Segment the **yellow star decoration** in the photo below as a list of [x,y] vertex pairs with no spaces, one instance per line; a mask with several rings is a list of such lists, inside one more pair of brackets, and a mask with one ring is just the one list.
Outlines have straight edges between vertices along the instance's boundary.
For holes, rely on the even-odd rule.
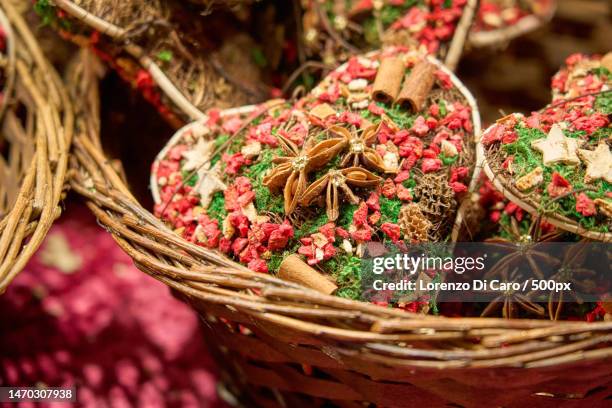
[[609,147],[606,142],[600,142],[595,150],[588,150],[580,149],[578,152],[579,156],[583,159],[587,167],[585,177],[585,182],[588,183],[598,179],[603,179],[608,182],[612,182],[612,154]]
[[579,147],[582,145],[583,141],[579,139],[570,138],[565,136],[560,126],[555,123],[551,128],[546,138],[536,140],[531,143],[531,147],[543,154],[543,164],[547,166],[557,163],[563,163],[571,165],[576,165],[581,162],[576,153]]

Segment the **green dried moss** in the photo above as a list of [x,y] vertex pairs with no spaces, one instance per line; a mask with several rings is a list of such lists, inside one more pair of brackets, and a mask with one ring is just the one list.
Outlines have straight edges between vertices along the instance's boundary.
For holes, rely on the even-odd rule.
[[381,223],[389,222],[392,223],[397,223],[399,215],[402,205],[402,201],[396,198],[391,199],[381,196],[379,200],[380,205],[381,219]]
[[341,255],[338,255],[323,263],[322,268],[332,276],[333,276],[336,281],[338,288],[336,295],[345,298],[356,300],[360,300],[362,295],[361,284],[361,274],[362,260],[356,256],[345,254]]
[[446,156],[442,153],[440,153],[438,157],[440,157],[439,158],[445,166],[449,166],[453,164],[458,160],[459,156],[458,154],[452,157],[448,157]]
[[301,238],[312,234],[317,232],[319,228],[329,222],[328,218],[325,211],[324,211],[315,218],[307,220],[302,224],[300,228],[295,230],[294,238],[297,240],[301,239]]
[[408,114],[406,110],[399,105],[395,104],[388,106],[379,102],[376,104],[380,107],[384,108],[385,112],[394,123],[402,129],[408,129],[412,127],[415,119],[415,115]]
[[343,203],[340,209],[340,216],[337,221],[337,225],[343,228],[348,230],[349,226],[352,224],[354,213],[358,207],[357,205],[348,203]]
[[[604,114],[608,115],[612,114],[612,91],[608,91],[597,96],[595,103],[595,108]],[[608,73],[609,75],[609,70]]]
[[268,169],[270,169],[273,165],[272,160],[282,154],[281,149],[264,149],[257,162],[249,167],[246,171],[247,176],[252,180],[253,190],[255,193],[255,200],[254,205],[258,211],[266,211],[280,214],[284,214],[284,204],[282,195],[278,194],[272,194],[268,188],[263,185],[263,178]]
[[531,143],[535,140],[543,138],[547,136],[542,130],[518,126],[515,130],[518,136],[517,140],[515,142],[508,144],[504,144],[502,147],[507,154],[514,156],[513,167],[522,170],[521,174],[525,174],[537,167],[541,165],[541,154],[531,148]]
[[51,1],[47,0],[37,0],[34,4],[33,8],[35,12],[41,19],[43,26],[50,25],[56,26],[64,30],[70,31],[71,27],[71,22],[67,19],[63,18],[59,18],[57,12],[57,8],[53,5]]
[[224,196],[222,192],[214,193],[211,201],[207,210],[207,214],[212,218],[218,220],[220,226],[223,222],[223,221],[227,215],[227,212],[225,206],[225,200]]
[[189,176],[192,171],[182,170],[181,173],[183,181],[184,179],[184,184],[193,187],[197,184],[199,178],[196,172],[190,178]]

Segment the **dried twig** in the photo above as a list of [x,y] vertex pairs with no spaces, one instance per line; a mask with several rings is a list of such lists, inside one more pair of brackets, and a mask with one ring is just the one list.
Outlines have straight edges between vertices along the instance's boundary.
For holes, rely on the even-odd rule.
[[463,12],[456,29],[445,59],[445,65],[454,71],[456,68],[462,53],[467,38],[474,19],[479,2],[479,0],[468,0],[463,10]]

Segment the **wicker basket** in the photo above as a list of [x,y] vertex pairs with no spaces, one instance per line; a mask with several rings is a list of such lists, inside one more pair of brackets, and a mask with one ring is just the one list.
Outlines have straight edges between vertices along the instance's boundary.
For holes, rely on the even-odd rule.
[[[95,132],[79,132],[74,144],[72,187],[85,198],[90,209],[141,270],[164,283],[193,305],[201,316],[208,346],[219,363],[225,388],[244,406],[288,407],[311,406],[363,407],[369,404],[388,407],[469,407],[502,406],[506,407],[605,406],[609,399],[612,380],[612,322],[587,323],[477,318],[448,318],[420,315],[325,295],[265,274],[255,273],[217,253],[192,244],[182,239],[140,205],[131,195],[125,183],[104,156]],[[96,99],[79,93],[86,89],[95,94],[93,87],[75,86],[74,97],[86,102]],[[85,117],[90,122],[96,122],[95,116]]]
[[[197,49],[191,52],[187,43],[198,43],[192,39],[185,40],[170,21],[171,7],[163,1],[156,0],[142,4],[133,0],[113,3],[97,0],[89,0],[85,2],[75,2],[67,0],[58,0],[53,3],[67,14],[82,23],[82,33],[65,33],[74,41],[82,45],[92,46],[128,81],[142,88],[144,96],[156,105],[171,122],[180,123],[182,119],[197,119],[203,117],[205,110],[212,107],[230,107],[261,100],[267,91],[261,88],[260,80],[254,73],[258,70],[247,60],[233,64],[241,69],[240,73],[227,72],[222,64],[223,50],[214,51]],[[140,69],[144,69],[157,87],[151,90],[147,84],[148,79],[137,76]],[[96,36],[90,37],[92,31],[102,33],[107,41],[101,41]],[[245,37],[236,37],[238,42],[248,48],[250,44],[241,43],[250,41]],[[169,61],[161,62],[159,56],[169,52]],[[72,31],[80,29],[76,26]]]
[[468,37],[468,45],[475,48],[488,47],[506,44],[513,39],[536,30],[551,21],[556,11],[557,4],[556,0],[547,0],[550,4],[541,15],[530,14],[520,19],[514,24],[510,26],[493,30],[479,31],[472,30]]
[[[27,24],[9,0],[1,0],[0,5],[6,16],[2,15],[0,21],[8,36],[8,84],[13,83],[13,68],[14,72],[14,84],[9,86],[13,91],[4,95],[6,102],[2,123],[2,137],[3,149],[7,154],[0,159],[3,181],[0,190],[0,293],[4,291],[9,283],[24,266],[41,243],[52,223],[61,213],[59,202],[63,193],[68,160],[68,155],[73,129],[73,112],[60,78],[43,55]],[[11,29],[5,24],[6,19],[10,23]]]
[[[341,8],[343,20],[347,20],[350,13],[346,8],[353,7],[362,7],[370,13],[376,13],[380,11],[374,11],[376,6],[372,3],[362,2],[352,2],[344,0],[333,2],[314,0],[302,1],[302,30],[308,31],[303,33],[306,49],[309,53],[313,53],[325,60],[333,54],[335,58],[341,61],[347,59],[352,55],[369,51],[373,46],[367,47],[363,44],[355,44],[355,39],[349,38],[343,38],[348,34],[339,32],[336,27],[336,22],[329,21],[327,5],[332,9]],[[478,0],[466,0],[460,16],[456,21],[452,38],[441,42],[446,43],[431,54],[444,61],[445,66],[454,71],[459,63],[478,5]],[[415,49],[428,48],[417,39],[417,35],[421,28],[415,28],[415,32],[410,31],[405,35],[394,36],[385,34],[382,26],[377,28],[380,44],[375,48],[390,46],[404,46]],[[351,31],[358,32],[361,37],[364,33],[364,24],[360,22],[343,23],[342,24]],[[321,37],[330,39],[323,45],[321,50],[311,49],[313,45],[308,42],[316,42],[313,38]],[[438,7],[443,7],[430,2],[422,2],[421,6],[432,10]],[[316,30],[312,33],[313,27],[307,30],[315,22]],[[359,16],[364,11],[357,11],[354,17]],[[416,4],[410,8],[417,8]],[[445,23],[439,21],[440,26]],[[390,7],[396,7],[396,3]],[[354,29],[350,26],[358,26]],[[378,2],[382,5],[385,2]]]

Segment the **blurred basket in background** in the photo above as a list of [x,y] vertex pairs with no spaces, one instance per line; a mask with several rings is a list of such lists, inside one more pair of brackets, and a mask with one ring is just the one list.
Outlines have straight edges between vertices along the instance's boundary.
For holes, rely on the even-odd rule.
[[557,0],[537,0],[523,1],[517,0],[502,2],[498,0],[488,0],[482,2],[473,27],[468,38],[469,45],[474,48],[504,45],[515,38],[536,30],[543,25],[548,23],[554,16],[557,6]]
[[302,0],[302,20],[300,38],[301,45],[308,56],[317,57],[329,64],[345,60],[356,53],[393,45],[426,52],[440,59],[452,70],[457,66],[478,6],[478,1],[474,0],[461,1],[451,0],[443,2],[423,1],[397,2],[370,1],[358,2],[342,0],[337,1],[325,0]]
[[[57,9],[45,1],[40,1],[34,6],[44,20],[53,24],[63,34],[78,44],[91,47],[127,81],[140,90],[147,100],[175,124],[180,124],[181,120],[201,118],[204,111],[214,106],[224,108],[260,101],[267,96],[267,89],[263,86],[260,69],[253,61],[250,54],[239,51],[254,47],[254,42],[247,34],[232,32],[230,24],[225,25],[223,21],[203,22],[199,13],[184,8],[180,2],[148,1],[109,1],[92,0],[77,2],[59,0],[54,2]],[[213,30],[214,35],[205,30]]]
[[73,129],[73,111],[62,83],[57,73],[43,55],[27,24],[9,0],[2,0],[0,4],[5,14],[0,19],[5,37],[5,49],[3,57],[3,73],[4,89],[2,97],[2,132],[0,138],[0,145],[3,154],[0,158],[0,172],[2,179],[0,191],[0,292],[4,291],[9,283],[24,266],[41,243],[52,223],[61,213],[59,202],[63,195],[69,150]]

